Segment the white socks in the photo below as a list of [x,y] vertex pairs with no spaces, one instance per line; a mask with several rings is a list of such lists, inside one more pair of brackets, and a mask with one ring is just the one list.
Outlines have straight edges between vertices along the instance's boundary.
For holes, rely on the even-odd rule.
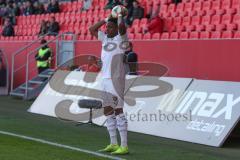
[[123,147],[127,147],[127,129],[128,123],[127,125],[127,120],[124,114],[123,113],[116,116],[117,123],[117,127],[121,138],[121,146]]
[[117,141],[117,136],[116,129],[117,127],[115,114],[111,114],[113,115],[108,115],[107,118],[106,124],[109,134],[111,142],[111,144],[118,144]]
[[127,129],[128,123],[127,125],[127,120],[124,114],[122,112],[122,114],[115,116],[115,114],[109,115],[108,114],[106,124],[110,137],[111,144],[118,144],[117,140],[117,136],[116,129],[117,127],[121,138],[121,146],[123,147],[127,147]]

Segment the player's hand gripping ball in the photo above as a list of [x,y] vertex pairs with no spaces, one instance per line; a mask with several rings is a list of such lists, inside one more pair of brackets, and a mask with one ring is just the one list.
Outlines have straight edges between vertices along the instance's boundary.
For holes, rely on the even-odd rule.
[[119,5],[115,6],[112,10],[111,15],[113,18],[117,18],[119,16],[117,15],[122,15],[123,17],[127,15],[128,14],[128,10],[123,6],[122,5]]

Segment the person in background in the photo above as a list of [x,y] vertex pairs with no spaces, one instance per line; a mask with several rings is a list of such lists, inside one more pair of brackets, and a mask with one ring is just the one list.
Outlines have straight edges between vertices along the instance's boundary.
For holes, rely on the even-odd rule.
[[105,9],[111,9],[118,5],[122,5],[123,4],[119,1],[121,0],[109,0],[107,4],[104,8]]
[[59,4],[57,0],[51,0],[47,8],[47,13],[56,13],[60,12]]
[[45,9],[43,4],[38,2],[37,0],[35,3],[34,1],[35,14],[44,14],[45,13]]
[[32,2],[29,0],[24,4],[26,5],[24,9],[23,10],[23,15],[28,16],[29,15],[33,15],[34,13],[34,8]]
[[182,0],[172,0],[172,4],[173,3],[177,4],[182,2]]
[[48,45],[47,46],[47,41],[44,39],[42,39],[40,43],[42,47],[40,48],[38,52],[35,56],[35,60],[37,61],[37,65],[38,71],[39,74],[49,68],[50,68],[51,63],[50,65],[51,60],[52,52]]
[[40,29],[39,34],[39,36],[43,36],[43,35],[47,34],[48,30],[48,22],[44,20],[42,20]]
[[13,36],[15,35],[14,30],[14,28],[12,24],[11,23],[9,18],[5,19],[2,33],[2,36],[6,37]]
[[98,64],[98,61],[96,57],[94,56],[89,56],[88,59],[88,64],[87,64],[80,66],[80,70],[87,72],[99,72],[101,69]]
[[126,67],[126,73],[129,75],[137,75],[137,70],[138,56],[133,50],[133,46],[132,42],[129,41],[128,44],[129,42],[129,46],[127,50],[126,52],[125,50],[125,63],[127,64]]
[[164,28],[164,23],[163,19],[161,19],[158,15],[158,11],[154,12],[153,12],[149,20],[149,22],[146,27],[145,25],[143,28],[143,33],[145,33],[149,32],[151,34],[158,33],[162,33]]
[[51,17],[48,29],[48,35],[53,35],[54,36],[58,35],[58,33],[60,29],[59,23],[57,21],[56,23],[55,17]]
[[84,11],[86,11],[90,9],[92,5],[92,0],[83,0],[83,6],[81,10]]
[[20,8],[18,7],[17,3],[13,3],[13,7],[14,15],[16,16],[20,16],[21,12]]
[[144,17],[144,8],[141,7],[139,2],[137,1],[133,1],[133,5],[132,9],[128,11],[128,15],[126,19],[126,21],[127,25],[131,25],[134,20],[136,19],[140,19]]

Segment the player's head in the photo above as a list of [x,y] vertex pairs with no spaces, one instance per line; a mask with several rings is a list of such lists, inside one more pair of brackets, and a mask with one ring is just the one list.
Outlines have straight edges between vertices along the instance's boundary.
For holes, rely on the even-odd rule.
[[115,18],[110,18],[107,23],[106,30],[106,32],[109,38],[110,37],[111,38],[116,36],[118,33],[118,28],[117,19]]

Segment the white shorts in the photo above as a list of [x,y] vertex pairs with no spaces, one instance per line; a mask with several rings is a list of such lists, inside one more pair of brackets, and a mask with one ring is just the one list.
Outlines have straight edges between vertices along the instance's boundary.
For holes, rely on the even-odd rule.
[[[102,89],[103,93],[102,95],[103,103],[103,107],[110,106],[114,108],[122,108],[124,105],[124,94],[125,84],[125,80],[126,79],[122,78],[107,79],[106,78],[102,80]],[[107,94],[106,92],[110,93],[112,94]],[[114,81],[115,87],[113,84]]]

